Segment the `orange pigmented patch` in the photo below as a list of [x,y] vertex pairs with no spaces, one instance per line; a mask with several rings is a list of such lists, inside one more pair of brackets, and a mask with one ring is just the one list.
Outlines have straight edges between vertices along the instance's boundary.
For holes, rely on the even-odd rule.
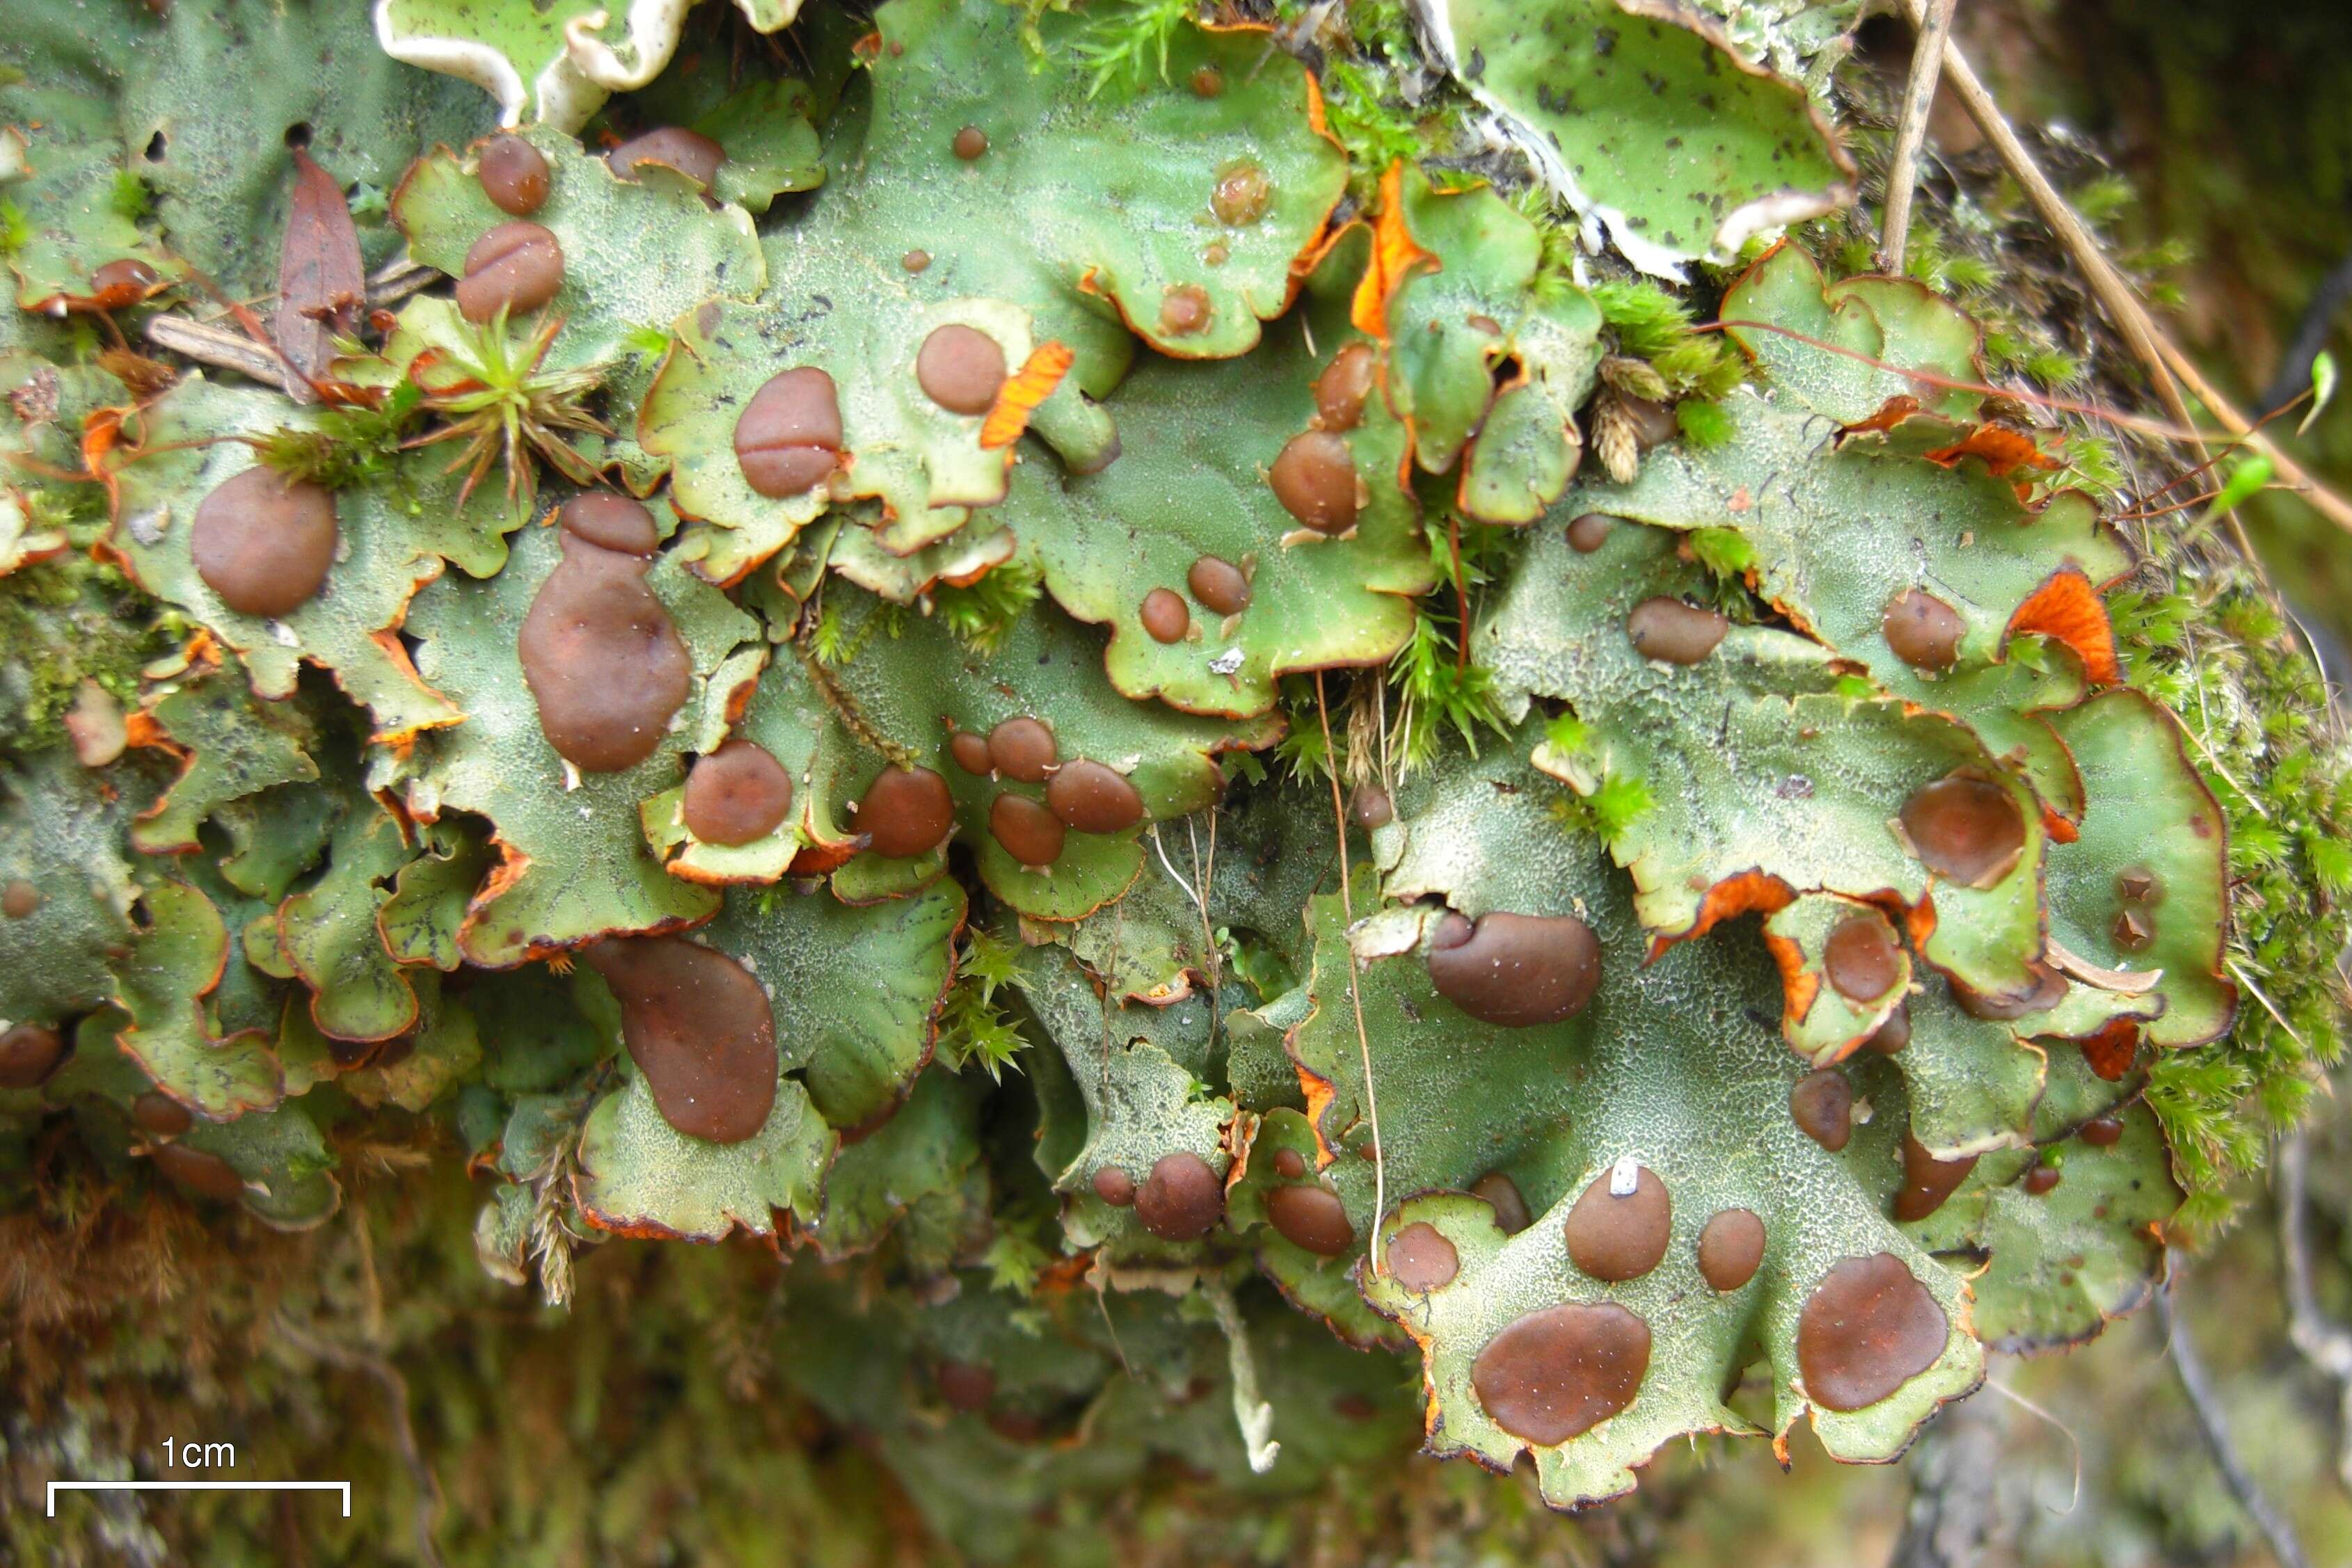
[[1938,922],[1931,892],[1921,898],[1917,904],[1903,911],[1901,921],[1905,933],[1915,950],[1923,952]]
[[727,694],[724,705],[724,711],[727,721],[731,725],[740,721],[748,710],[749,704],[757,690],[757,674],[739,684]]
[[1325,1115],[1336,1098],[1335,1087],[1330,1081],[1314,1073],[1304,1066],[1294,1061],[1294,1069],[1298,1079],[1306,1104],[1306,1116],[1318,1147],[1317,1169],[1326,1169],[1336,1161],[1337,1155],[1325,1134],[1323,1125]]
[[[406,645],[399,634],[399,627],[404,623],[405,607],[392,628],[370,633],[369,640],[378,647],[396,671],[421,690],[429,693],[433,691],[415,667]],[[423,730],[452,727],[464,722],[464,716],[460,714],[445,718],[425,720],[400,730],[377,731],[370,736],[371,743],[405,747]]]
[[645,1240],[683,1240],[683,1233],[653,1221],[623,1219],[598,1209],[583,1199],[576,1174],[572,1181],[575,1209],[591,1227],[601,1232],[625,1239]]
[[[1302,72],[1307,95],[1308,124],[1313,131],[1337,143],[1337,140],[1328,130],[1324,96],[1320,90],[1318,79],[1312,71]],[[1271,34],[1271,27],[1263,29]]]
[[1004,382],[996,402],[985,418],[980,436],[980,444],[984,451],[1008,447],[1022,435],[1034,409],[1057,387],[1075,360],[1072,350],[1058,341],[1049,341],[1035,348],[1019,370]]
[[1082,1287],[1094,1263],[1092,1254],[1079,1254],[1055,1260],[1039,1271],[1034,1290],[1041,1294],[1065,1294]]
[[1891,396],[1871,417],[1844,427],[1848,433],[1889,432],[1919,412],[1921,404],[1916,397],[1906,394]]
[[1676,942],[1698,938],[1722,921],[1749,913],[1771,914],[1788,905],[1795,897],[1794,890],[1774,874],[1752,869],[1724,879],[1707,890],[1692,927],[1679,934],[1654,938],[1649,956],[1653,962]]
[[2141,1030],[2137,1020],[2119,1019],[2110,1022],[2097,1033],[2080,1041],[2086,1062],[2096,1076],[2106,1082],[2119,1082],[2132,1065],[2137,1051]]
[[1784,994],[1783,1027],[1792,1030],[1808,1013],[1820,990],[1821,977],[1807,967],[1801,945],[1790,938],[1767,933],[1763,938],[1780,975]]
[[1950,468],[1968,456],[1981,460],[1994,477],[2004,477],[2021,469],[2047,470],[2058,466],[2055,459],[2042,453],[2032,434],[2006,424],[1988,423],[1975,427],[1960,441],[1925,454],[1926,459]]
[[2071,648],[2082,661],[2088,679],[2095,686],[2114,685],[2123,680],[2113,630],[2104,601],[2084,573],[2071,565],[2053,573],[2021,604],[2008,623],[2007,635],[2043,634]]
[[[184,749],[172,740],[151,713],[142,710],[127,716],[124,726],[126,747],[131,748],[154,748],[177,756],[186,755]],[[156,807],[142,814],[142,818],[160,813],[163,804],[159,801]]]
[[798,851],[788,867],[790,874],[798,877],[824,875],[845,864],[857,853],[858,841],[853,840],[837,843],[810,842]]
[[107,493],[110,513],[120,513],[120,484],[111,465],[105,461],[121,442],[121,424],[131,410],[121,408],[102,408],[94,411],[86,417],[79,445],[86,475],[100,481]]
[[1402,212],[1402,162],[1391,165],[1381,182],[1381,210],[1372,222],[1373,247],[1370,264],[1353,296],[1350,310],[1351,323],[1360,331],[1384,343],[1388,340],[1387,315],[1390,301],[1410,276],[1425,263],[1433,270],[1442,267],[1435,256],[1414,242]]

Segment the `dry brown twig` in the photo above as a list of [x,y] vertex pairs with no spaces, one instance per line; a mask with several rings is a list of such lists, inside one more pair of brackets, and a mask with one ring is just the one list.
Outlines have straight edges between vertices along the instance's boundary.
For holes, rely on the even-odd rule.
[[375,1383],[383,1395],[387,1420],[396,1449],[410,1476],[415,1495],[412,1522],[419,1561],[429,1568],[443,1568],[444,1561],[437,1545],[437,1524],[444,1500],[437,1479],[420,1446],[410,1412],[410,1390],[405,1377],[379,1348],[347,1344],[313,1332],[281,1313],[274,1327],[278,1337],[295,1350],[344,1370],[359,1373]]
[[2343,1434],[2336,1458],[2336,1472],[2343,1486],[2352,1490],[2352,1331],[2330,1320],[2322,1311],[2316,1298],[2306,1225],[2307,1133],[2299,1128],[2283,1142],[2277,1155],[2277,1197],[2290,1341],[2313,1366],[2337,1385]]
[[[1943,49],[1943,77],[2043,221],[2079,267],[2093,294],[2147,369],[2169,415],[2183,427],[2194,425],[2184,393],[2195,397],[2240,441],[2270,459],[2279,477],[2331,523],[2352,532],[2352,501],[2334,492],[2288,456],[2208,382],[2186,354],[2167,337],[2133,288],[2103,251],[2096,237],[2041,169],[1958,47],[1948,39]],[[1930,0],[1902,0],[1903,14],[1916,29],[1926,26]],[[2250,560],[2253,556],[2241,531],[2240,542]]]
[[273,349],[254,341],[242,333],[166,312],[151,316],[143,325],[144,335],[156,345],[212,368],[232,371],[291,396],[289,374]]
[[380,308],[403,299],[440,280],[444,276],[438,269],[415,261],[404,247],[392,260],[366,278],[366,303],[372,308]]
[[1883,272],[1902,275],[1916,178],[1916,160],[1924,141],[1939,76],[1939,67],[1958,0],[1930,0],[1915,47],[1887,175],[1879,263]]
[[2231,1492],[2261,1532],[2282,1568],[2309,1568],[2309,1560],[2291,1523],[2274,1508],[2237,1454],[2221,1406],[2220,1396],[2187,1328],[2179,1320],[2173,1297],[2180,1275],[2177,1272],[2155,1291],[2161,1330],[2181,1389],[2210,1452]]
[[[242,332],[167,311],[149,317],[142,329],[150,341],[201,364],[238,373],[300,402],[311,400],[310,391],[290,371],[276,349]],[[365,305],[372,309],[390,306],[442,279],[444,274],[410,257],[404,249],[391,261],[366,278]]]

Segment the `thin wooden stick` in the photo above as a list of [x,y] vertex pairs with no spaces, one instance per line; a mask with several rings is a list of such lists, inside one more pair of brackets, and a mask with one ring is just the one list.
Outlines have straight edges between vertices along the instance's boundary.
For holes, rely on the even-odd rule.
[[1925,136],[1957,0],[1929,0],[1926,20],[1917,36],[1887,175],[1879,265],[1886,274],[1902,275],[1917,173],[1916,162]]
[[366,302],[372,308],[380,308],[398,301],[439,280],[443,276],[438,270],[411,258],[404,248],[394,258],[366,279]]
[[2314,1272],[2305,1216],[2308,1130],[2299,1128],[2281,1144],[2276,1163],[2276,1201],[2280,1217],[2281,1251],[2284,1266],[2290,1339],[2299,1353],[2318,1371],[2336,1384],[2342,1416],[2336,1467],[2340,1482],[2352,1489],[2352,1332],[2331,1321],[2321,1309],[2314,1284]]
[[[2338,527],[2352,532],[2352,501],[2335,493],[2286,455],[2203,378],[2185,354],[2167,339],[2126,280],[2106,257],[2095,237],[2039,167],[1956,45],[1947,40],[1943,55],[1944,78],[2041,216],[2083,273],[2094,295],[2148,370],[2169,414],[2182,426],[2193,426],[2181,389],[2201,401],[2220,423],[2271,459],[2275,472],[2318,512]],[[1916,27],[1925,26],[1928,0],[1903,0],[1905,13]]]
[[292,396],[284,368],[275,350],[240,333],[168,313],[159,313],[147,319],[143,329],[147,338],[157,345],[213,368],[231,371]]
[[2182,1391],[2210,1454],[2231,1494],[2256,1525],[2282,1568],[2309,1568],[2310,1562],[2291,1523],[2273,1506],[2235,1450],[2218,1393],[2194,1343],[2179,1319],[2173,1295],[2179,1280],[2178,1274],[2155,1291],[2159,1322]]

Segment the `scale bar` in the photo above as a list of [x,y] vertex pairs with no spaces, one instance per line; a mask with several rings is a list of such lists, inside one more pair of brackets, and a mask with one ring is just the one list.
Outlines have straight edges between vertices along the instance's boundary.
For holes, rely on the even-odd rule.
[[185,1491],[206,1490],[281,1491],[286,1490],[325,1490],[341,1492],[342,1518],[351,1518],[351,1483],[347,1481],[286,1481],[280,1482],[211,1480],[170,1481],[164,1480],[88,1480],[47,1482],[47,1517],[55,1518],[59,1490]]

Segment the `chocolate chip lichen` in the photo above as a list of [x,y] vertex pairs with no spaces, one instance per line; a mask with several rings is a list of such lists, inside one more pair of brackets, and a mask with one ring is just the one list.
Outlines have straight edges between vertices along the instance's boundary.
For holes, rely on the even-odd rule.
[[[2098,448],[1982,354],[1982,327],[1926,285],[1864,271],[1833,22],[1587,0],[1398,8],[910,0],[653,6],[18,0],[35,26],[0,30],[0,1274],[29,1312],[0,1406],[68,1413],[6,1437],[109,1456],[131,1401],[103,1385],[192,1368],[174,1395],[284,1432],[286,1474],[364,1449],[457,1563],[541,1545],[584,1562],[758,1553],[717,1499],[733,1481],[853,1523],[805,1534],[1024,1561],[1079,1520],[1160,1532],[1172,1560],[1237,1561],[1312,1535],[1273,1522],[1421,1474],[1412,1448],[1511,1472],[1563,1511],[1616,1496],[1689,1437],[1811,1429],[1833,1459],[1891,1460],[2002,1351],[2077,1344],[2147,1298],[2328,1051],[2342,824],[2267,680],[2308,664],[2252,614],[2166,636],[2212,602],[2267,606],[2239,560],[2091,489]],[[515,1522],[556,1427],[645,1469],[547,1488],[551,1521]],[[251,1322],[175,1346],[180,1280]],[[641,1433],[628,1412],[658,1397],[712,1429]],[[102,1374],[49,1385],[62,1323]],[[207,1359],[266,1345],[247,1384]]]

